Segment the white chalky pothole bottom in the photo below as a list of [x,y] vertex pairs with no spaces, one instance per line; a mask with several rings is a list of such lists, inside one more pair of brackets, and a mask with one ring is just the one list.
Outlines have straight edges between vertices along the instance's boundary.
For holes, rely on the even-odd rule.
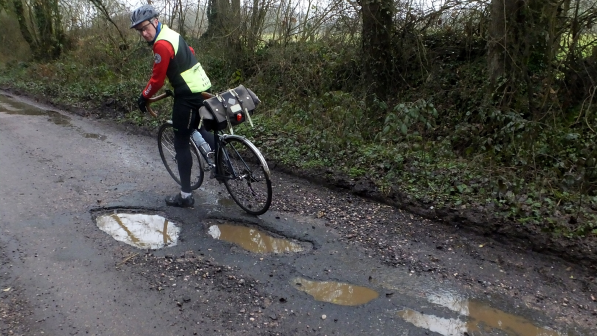
[[118,214],[104,215],[97,218],[96,222],[99,228],[110,235],[118,241],[143,249],[159,249],[165,247],[176,245],[180,231],[180,228],[165,218],[157,215],[135,214],[130,214],[120,213]]

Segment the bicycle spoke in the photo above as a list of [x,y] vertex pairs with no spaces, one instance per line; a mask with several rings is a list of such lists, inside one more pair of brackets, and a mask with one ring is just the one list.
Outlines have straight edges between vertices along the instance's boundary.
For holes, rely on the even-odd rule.
[[261,214],[268,210],[271,200],[271,182],[266,172],[269,171],[260,157],[261,155],[248,145],[248,141],[240,138],[228,138],[221,150],[219,163],[220,171],[225,177],[224,182],[229,192],[237,204],[247,212],[253,214]]
[[[174,146],[174,134],[172,124],[165,124],[160,127],[158,134],[158,146],[162,160],[168,172],[175,181],[180,185],[180,181],[176,156],[176,152]],[[191,173],[191,188],[196,189],[200,187],[203,181],[204,175],[201,160],[194,146],[191,144],[191,155],[193,162]]]

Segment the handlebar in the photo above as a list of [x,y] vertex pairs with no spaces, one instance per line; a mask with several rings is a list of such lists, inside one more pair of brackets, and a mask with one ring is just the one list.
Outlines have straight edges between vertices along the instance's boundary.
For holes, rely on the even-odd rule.
[[[168,90],[166,90],[166,92],[148,99],[146,103],[147,110],[153,117],[157,117],[157,112],[156,112],[149,106],[153,103],[161,100],[173,95],[172,91]],[[214,95],[207,92],[201,92],[203,99],[207,99],[215,97]]]

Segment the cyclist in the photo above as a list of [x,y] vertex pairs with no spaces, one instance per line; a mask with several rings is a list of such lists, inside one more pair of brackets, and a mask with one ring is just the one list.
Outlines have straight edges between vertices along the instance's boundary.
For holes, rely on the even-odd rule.
[[[203,100],[201,93],[210,89],[211,83],[205,72],[195,56],[195,52],[180,35],[160,22],[158,18],[159,14],[152,5],[144,5],[131,12],[131,27],[137,30],[153,49],[154,56],[153,73],[148,83],[138,99],[138,108],[145,113],[147,100],[151,97],[163,86],[166,76],[174,90],[174,102],[172,112],[172,118],[174,133],[174,144],[181,185],[181,191],[173,196],[166,197],[165,201],[168,206],[191,207],[195,204],[190,183],[192,163],[189,140],[192,132],[196,129],[199,123],[198,109],[202,106]],[[199,131],[210,146],[214,148],[214,136],[202,127]]]

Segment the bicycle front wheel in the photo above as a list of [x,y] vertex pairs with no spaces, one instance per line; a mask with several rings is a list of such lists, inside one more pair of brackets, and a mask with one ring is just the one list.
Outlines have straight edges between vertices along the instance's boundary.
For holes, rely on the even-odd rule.
[[266,162],[259,150],[249,141],[243,137],[232,135],[226,135],[222,139],[218,157],[218,170],[222,177],[228,191],[236,203],[244,210],[248,213],[254,215],[260,215],[264,213],[269,209],[272,199],[272,189],[270,177],[270,172]]
[[[158,134],[158,146],[161,158],[168,172],[171,176],[179,185],[181,184],[174,145],[174,132],[172,124],[166,123],[160,127]],[[191,188],[194,190],[200,187],[204,178],[204,172],[202,169],[201,160],[196,148],[191,142],[190,145],[192,159],[191,180]]]

